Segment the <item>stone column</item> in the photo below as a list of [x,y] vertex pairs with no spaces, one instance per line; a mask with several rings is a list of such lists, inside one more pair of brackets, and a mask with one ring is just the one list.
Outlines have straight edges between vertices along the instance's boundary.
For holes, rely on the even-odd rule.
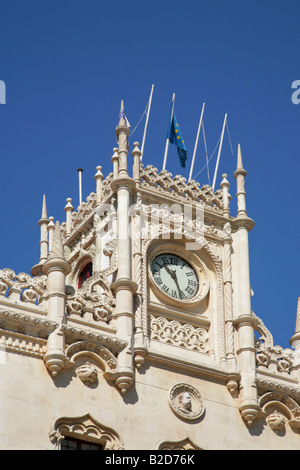
[[69,263],[65,260],[59,223],[57,222],[54,233],[51,253],[43,266],[43,272],[47,277],[47,294],[46,298],[48,302],[48,319],[58,324],[56,329],[49,335],[46,354],[44,356],[44,361],[47,368],[53,376],[57,375],[59,371],[63,368],[67,360],[65,354],[64,335],[62,330],[62,326],[65,322],[65,280],[66,276],[71,270]]
[[121,107],[119,126],[116,130],[117,137],[119,145],[119,172],[118,176],[112,183],[112,187],[117,193],[117,215],[118,259],[118,269],[117,280],[111,286],[115,292],[116,298],[116,316],[117,336],[121,339],[128,341],[128,346],[118,354],[118,378],[114,381],[123,394],[124,394],[134,381],[133,354],[134,309],[134,293],[137,287],[132,278],[132,259],[130,225],[130,197],[135,185],[133,179],[129,177],[127,166],[128,144],[128,136],[130,131],[127,126],[124,111],[123,101]]
[[238,207],[237,216],[234,224],[237,229],[236,235],[237,245],[238,269],[238,283],[237,287],[238,295],[238,315],[234,323],[238,331],[238,361],[241,374],[240,389],[240,411],[243,418],[249,426],[255,419],[259,410],[257,398],[256,375],[256,363],[255,340],[254,332],[256,325],[256,320],[252,314],[249,259],[248,231],[253,228],[254,222],[247,216],[245,196],[245,180],[246,172],[243,167],[240,145],[238,148],[238,156],[237,169],[234,174],[237,181],[237,201]]

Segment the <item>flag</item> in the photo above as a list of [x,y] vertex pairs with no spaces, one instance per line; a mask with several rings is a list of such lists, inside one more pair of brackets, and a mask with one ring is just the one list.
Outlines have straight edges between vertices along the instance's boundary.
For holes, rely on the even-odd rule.
[[186,167],[185,163],[187,158],[187,152],[184,141],[182,137],[181,131],[174,112],[169,126],[167,137],[171,143],[176,145],[178,154],[180,161],[181,167]]
[[122,99],[121,103],[121,107],[119,115],[119,127],[121,122],[122,123],[121,119],[122,121],[123,119],[123,123],[125,122],[126,127],[130,128],[131,127],[129,122],[125,114],[124,103]]

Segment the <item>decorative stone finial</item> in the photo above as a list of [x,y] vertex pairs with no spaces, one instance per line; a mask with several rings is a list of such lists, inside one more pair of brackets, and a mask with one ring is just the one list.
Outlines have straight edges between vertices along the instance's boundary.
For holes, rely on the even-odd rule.
[[48,252],[48,244],[47,227],[48,223],[46,201],[46,197],[44,193],[43,197],[42,212],[41,218],[38,223],[40,227],[40,264],[44,263],[47,258]]
[[298,301],[297,307],[296,322],[296,333],[300,333],[300,298],[299,296]]
[[237,168],[234,174],[235,178],[238,174],[241,174],[245,176],[247,175],[247,173],[243,166],[242,157],[241,148],[240,144],[238,144],[237,161]]
[[94,179],[97,180],[103,180],[104,178],[104,177],[101,170],[102,170],[102,165],[101,167],[100,165],[96,167],[97,173],[95,175]]
[[247,216],[246,205],[245,179],[245,177],[247,173],[243,167],[241,149],[240,144],[238,144],[237,161],[237,168],[235,172],[234,173],[234,177],[236,178],[237,182],[237,195],[236,193],[237,198],[238,208],[237,216],[240,218]]
[[56,222],[55,229],[53,232],[52,245],[47,260],[43,266],[43,270],[44,274],[48,273],[49,269],[62,271],[66,274],[70,273],[71,268],[69,264],[65,259],[64,254],[64,250],[61,232],[60,226],[59,222]]
[[[297,306],[296,321],[295,332],[290,341],[291,346],[298,350],[300,350],[300,298],[299,296]],[[299,365],[300,363],[300,354],[299,356]]]
[[133,178],[138,184],[140,181],[140,158],[142,154],[141,150],[139,148],[139,142],[134,142],[134,148],[132,152],[132,156],[134,160],[133,167]]
[[46,220],[47,220],[47,212],[46,201],[46,197],[44,193],[43,197],[42,214],[41,221]]
[[119,162],[118,147],[114,147],[113,150],[114,153],[113,154],[111,160],[113,164],[113,172],[114,178],[115,180],[118,176],[119,166]]
[[230,184],[228,180],[227,179],[227,174],[224,173],[222,176],[222,180],[221,185],[220,185],[223,191],[223,198],[224,212],[224,216],[228,218],[229,218],[230,214],[229,204],[231,197],[230,199],[229,190]]
[[52,216],[50,217],[49,218],[49,222],[47,227],[49,236],[49,252],[50,252],[52,248],[53,235],[54,229],[55,231],[54,217]]
[[53,239],[52,244],[51,251],[49,255],[49,259],[55,258],[59,258],[64,259],[64,252],[62,239],[61,234],[60,226],[59,222],[56,222],[55,229],[53,235]]
[[67,203],[64,209],[66,213],[66,236],[70,236],[71,232],[72,213],[74,210],[72,203],[72,198],[67,198]]
[[119,160],[119,176],[128,176],[127,162],[127,158],[129,146],[128,141],[128,137],[130,133],[130,125],[125,115],[124,104],[123,99],[121,102],[121,106],[119,124],[116,130],[117,139],[119,148],[118,150]]

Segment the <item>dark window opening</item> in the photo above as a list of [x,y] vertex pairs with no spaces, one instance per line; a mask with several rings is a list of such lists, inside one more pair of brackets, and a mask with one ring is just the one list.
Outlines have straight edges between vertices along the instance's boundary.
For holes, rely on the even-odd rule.
[[80,273],[78,283],[78,288],[82,287],[83,283],[87,280],[92,276],[92,263],[90,263],[85,266],[85,267]]
[[93,443],[73,438],[66,436],[61,442],[61,450],[103,450],[103,446],[101,444]]

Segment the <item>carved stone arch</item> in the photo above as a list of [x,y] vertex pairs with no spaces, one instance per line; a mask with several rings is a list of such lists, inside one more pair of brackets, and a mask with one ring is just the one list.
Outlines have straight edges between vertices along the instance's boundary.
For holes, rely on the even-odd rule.
[[262,410],[262,416],[265,416],[266,422],[274,432],[278,433],[284,430],[285,426],[285,422],[286,420],[293,430],[299,433],[300,429],[300,408],[299,404],[285,393],[276,391],[277,392],[268,392],[263,395],[260,399],[259,404]]
[[103,372],[103,376],[108,379],[114,376],[114,374],[117,368],[117,360],[115,356],[107,348],[100,344],[96,344],[92,342],[86,341],[79,341],[72,344],[66,349],[66,356],[69,361],[69,368],[73,367],[78,359],[87,357],[93,359]]
[[178,441],[166,441],[158,443],[157,448],[157,450],[175,450],[205,450],[197,446],[188,436]]
[[86,291],[90,293],[94,292],[94,287],[97,285],[101,287],[105,292],[109,293],[109,295],[112,295],[112,290],[111,292],[110,284],[105,274],[101,272],[94,275],[88,280],[86,282]]
[[273,342],[273,337],[271,333],[268,329],[263,322],[261,318],[257,317],[255,313],[252,310],[252,314],[257,320],[257,325],[255,329],[260,335],[259,341],[271,349],[272,349],[274,345]]
[[61,446],[61,441],[67,436],[78,439],[99,444],[103,446],[103,450],[124,450],[123,444],[121,439],[117,432],[110,428],[100,423],[96,420],[87,412],[84,416],[72,417],[63,416],[56,419],[50,431],[49,435],[50,439],[56,450],[60,450]]

